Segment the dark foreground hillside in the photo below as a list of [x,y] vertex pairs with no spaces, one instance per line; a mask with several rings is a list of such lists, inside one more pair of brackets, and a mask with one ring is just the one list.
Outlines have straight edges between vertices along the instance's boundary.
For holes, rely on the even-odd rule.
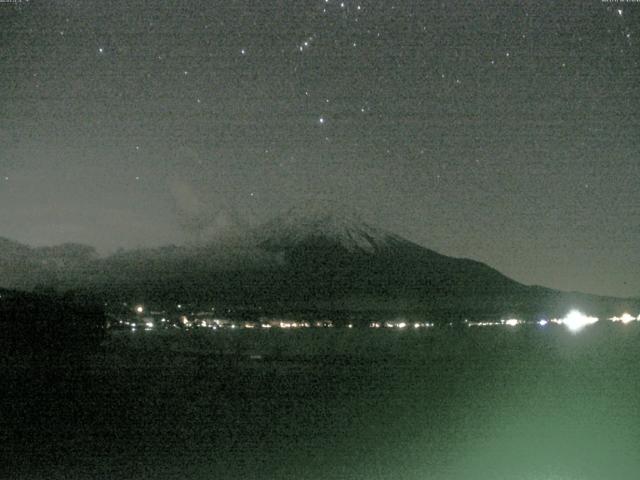
[[[81,411],[79,404],[84,387],[92,383],[91,362],[105,336],[105,315],[100,305],[88,297],[74,293],[58,294],[50,292],[29,293],[1,290],[0,298],[0,478],[17,478],[18,473],[12,468],[13,462],[18,461],[33,467],[38,457],[47,458],[47,449],[60,442],[65,428],[71,428],[70,434],[73,438],[80,428],[75,413]],[[44,468],[37,478],[46,477],[48,469]]]
[[[12,414],[3,418],[3,478],[98,479],[425,479],[635,479],[640,468],[636,445],[640,430],[636,417],[640,404],[639,325],[598,324],[574,335],[559,327],[436,328],[428,331],[320,330],[292,331],[232,331],[202,334],[123,332],[111,337],[92,359],[90,372],[61,386],[60,396],[29,399],[27,407],[8,400]],[[15,375],[19,368],[3,369],[2,376]]]
[[0,290],[0,328],[2,332],[0,339],[0,346],[4,355],[19,356],[31,364],[52,362],[80,360],[95,352],[105,336],[106,319],[102,305],[89,296],[78,294],[73,292],[61,293],[50,291],[32,293],[4,290]]

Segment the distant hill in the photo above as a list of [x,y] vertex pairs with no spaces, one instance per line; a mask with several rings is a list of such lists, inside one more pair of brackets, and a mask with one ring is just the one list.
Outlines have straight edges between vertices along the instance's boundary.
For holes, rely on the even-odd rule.
[[73,243],[69,243],[51,247],[42,247],[38,248],[30,247],[8,239],[0,237],[0,287],[29,290],[39,286],[58,286],[67,283],[70,278],[75,277],[79,282],[88,269],[92,269],[98,258],[94,248],[89,246]]
[[524,285],[477,261],[445,256],[369,224],[358,215],[330,202],[294,208],[251,231],[212,244],[195,246],[173,246],[124,252],[100,259],[90,247],[71,244],[58,247],[32,248],[0,238],[0,287],[32,289],[42,285],[61,289],[83,289],[109,300],[132,300],[165,303],[184,302],[231,305],[240,308],[275,312],[290,311],[358,311],[419,312],[436,319],[493,318],[511,315],[529,318],[564,315],[569,308],[582,308],[591,313],[603,316],[619,313],[626,308],[638,308],[639,301],[557,291],[542,287]]

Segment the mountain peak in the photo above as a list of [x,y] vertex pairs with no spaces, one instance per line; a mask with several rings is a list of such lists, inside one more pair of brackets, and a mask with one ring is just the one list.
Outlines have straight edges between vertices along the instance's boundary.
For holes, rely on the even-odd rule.
[[283,214],[268,222],[258,229],[256,234],[259,244],[270,250],[281,250],[311,241],[324,240],[338,245],[350,251],[363,251],[372,253],[390,242],[395,236],[366,222],[357,210],[345,206],[333,200],[315,200],[294,206]]
[[353,226],[366,224],[363,215],[356,209],[333,200],[313,200],[295,205],[276,218],[285,219],[290,223],[300,224],[322,224],[329,225],[334,224],[351,225]]

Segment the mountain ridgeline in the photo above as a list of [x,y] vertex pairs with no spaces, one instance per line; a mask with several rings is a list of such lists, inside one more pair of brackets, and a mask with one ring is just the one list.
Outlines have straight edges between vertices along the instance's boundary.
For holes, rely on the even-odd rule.
[[139,249],[99,258],[91,247],[68,243],[57,247],[33,248],[0,238],[0,287],[27,290],[42,288],[84,291],[109,301],[141,301],[167,305],[183,302],[231,306],[244,311],[267,313],[302,312],[356,312],[417,313],[438,320],[501,318],[510,315],[526,318],[563,316],[569,308],[580,308],[597,315],[612,315],[628,308],[637,308],[639,301],[563,292],[536,286],[526,286],[477,261],[448,257],[366,223],[359,216],[331,206],[323,205],[319,208],[295,208],[249,232],[209,244]]

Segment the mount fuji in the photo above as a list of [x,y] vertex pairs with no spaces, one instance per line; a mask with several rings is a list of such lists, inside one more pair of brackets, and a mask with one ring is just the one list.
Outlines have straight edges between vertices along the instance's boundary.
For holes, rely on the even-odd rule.
[[284,214],[279,216],[254,230],[253,235],[259,245],[268,250],[284,250],[298,245],[316,241],[320,241],[333,244],[351,252],[363,252],[374,253],[389,246],[395,242],[402,242],[401,238],[367,223],[357,211],[348,209],[334,202],[323,201],[310,203],[305,205],[293,207]]
[[87,291],[106,300],[151,302],[169,305],[179,302],[207,305],[223,305],[246,311],[275,312],[355,312],[418,312],[435,318],[492,318],[513,315],[528,318],[565,314],[569,308],[582,308],[594,314],[612,315],[624,308],[637,306],[639,301],[562,292],[542,287],[524,285],[477,261],[445,256],[368,223],[356,212],[350,211],[335,203],[323,201],[295,207],[267,222],[242,234],[209,244],[140,249],[98,258],[89,248],[75,245],[71,248],[34,248],[3,240],[0,244],[7,251],[0,251],[0,288],[32,289],[43,286],[60,290],[69,289]]

